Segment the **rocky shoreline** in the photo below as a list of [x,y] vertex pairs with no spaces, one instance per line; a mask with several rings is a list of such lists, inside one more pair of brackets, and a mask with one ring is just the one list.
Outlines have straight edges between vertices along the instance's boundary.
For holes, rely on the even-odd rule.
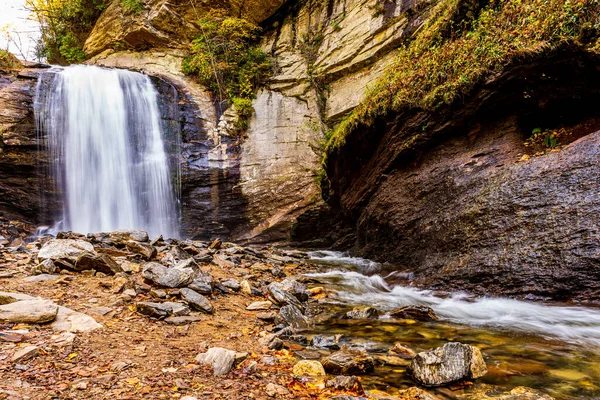
[[[12,399],[73,398],[245,398],[408,399],[473,398],[475,392],[486,398],[547,399],[551,397],[527,388],[518,388],[509,393],[483,385],[459,395],[440,397],[416,386],[457,385],[464,388],[487,372],[484,356],[477,347],[455,342],[418,354],[400,343],[385,351],[345,343],[339,336],[309,335],[330,289],[314,285],[304,274],[319,269],[302,251],[271,248],[249,248],[216,240],[209,242],[150,239],[144,231],[118,231],[84,236],[69,232],[59,233],[56,238],[44,237],[28,243],[3,240],[0,249],[0,281],[5,292],[0,295],[0,398]],[[388,393],[362,389],[361,376],[372,374],[377,365],[390,365],[405,369],[414,379],[415,387]],[[417,323],[438,318],[428,307],[407,306],[389,313],[386,317]],[[369,307],[348,312],[342,318],[360,321],[378,319],[379,311]]]

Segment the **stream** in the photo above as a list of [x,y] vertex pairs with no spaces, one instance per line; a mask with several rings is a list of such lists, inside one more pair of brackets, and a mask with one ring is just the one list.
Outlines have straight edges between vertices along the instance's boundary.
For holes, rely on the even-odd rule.
[[[498,385],[506,391],[520,385],[540,390],[558,399],[589,399],[600,398],[600,309],[585,307],[538,303],[501,298],[475,298],[463,293],[443,293],[421,290],[409,286],[411,275],[388,271],[388,266],[364,259],[348,257],[342,253],[329,251],[310,252],[312,261],[322,266],[322,272],[306,275],[316,283],[310,286],[325,286],[335,293],[320,301],[325,310],[319,314],[313,334],[330,335],[342,334],[347,344],[361,344],[365,347],[386,352],[396,341],[418,352],[441,346],[449,341],[456,341],[476,346],[482,350],[488,367],[488,375],[476,381],[476,387],[481,384]],[[373,306],[382,314],[406,305],[422,305],[431,307],[441,319],[429,322],[393,320],[383,315],[375,320],[356,320],[340,319],[339,315],[356,307]],[[374,373],[362,380],[366,389],[379,389],[394,395],[396,390],[415,386],[415,382],[405,373],[405,366],[386,366],[377,367]],[[429,389],[444,398],[453,398],[474,388],[444,388]]]

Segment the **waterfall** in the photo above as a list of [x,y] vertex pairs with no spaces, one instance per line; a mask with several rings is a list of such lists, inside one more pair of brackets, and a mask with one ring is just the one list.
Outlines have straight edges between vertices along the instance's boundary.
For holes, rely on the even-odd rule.
[[130,71],[77,65],[49,72],[51,81],[46,90],[37,90],[35,107],[38,130],[44,135],[53,165],[51,173],[58,190],[63,193],[63,210],[58,229],[83,233],[112,231],[119,229],[144,229],[152,236],[176,237],[178,233],[178,212],[165,146],[156,90],[148,76]]

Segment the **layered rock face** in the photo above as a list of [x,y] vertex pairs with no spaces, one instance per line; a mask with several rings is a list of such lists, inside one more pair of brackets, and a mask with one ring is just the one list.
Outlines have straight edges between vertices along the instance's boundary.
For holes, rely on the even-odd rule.
[[56,208],[52,184],[48,181],[44,172],[49,168],[48,160],[45,154],[38,156],[38,149],[43,146],[42,140],[37,136],[33,108],[33,99],[35,94],[37,79],[42,70],[31,64],[31,68],[24,68],[19,72],[15,71],[0,76],[0,193],[0,222],[14,220],[34,225],[49,223],[47,210]]
[[[112,4],[101,17],[87,41],[85,49],[92,64],[137,70],[162,78],[177,87],[180,101],[189,104],[186,111],[166,117],[180,124],[182,133],[182,198],[184,230],[193,237],[206,238],[215,235],[250,242],[280,241],[288,239],[299,218],[303,221],[297,231],[315,228],[313,220],[323,218],[323,207],[318,179],[325,130],[359,103],[368,84],[379,75],[392,59],[392,50],[422,23],[427,14],[428,3],[423,1],[387,2],[382,6],[378,0],[334,1],[319,3],[308,1],[282,4],[275,2],[247,2],[241,11],[230,3],[231,13],[264,23],[263,49],[273,55],[276,68],[268,85],[258,92],[254,105],[255,112],[243,137],[232,136],[226,128],[227,112],[223,117],[211,102],[210,95],[192,80],[181,73],[181,64],[185,56],[184,47],[199,34],[194,21],[206,8],[189,9],[190,3],[149,2],[142,14],[116,18],[119,4]],[[297,232],[299,240],[315,239],[304,232]],[[121,41],[132,50],[119,51]],[[166,25],[186,31],[180,35]],[[179,24],[166,24],[171,20],[178,20]]]
[[[597,68],[594,54],[561,49],[546,57],[511,66],[491,78],[461,105],[434,113],[415,110],[381,120],[370,129],[353,134],[342,149],[330,157],[329,168],[337,201],[349,219],[355,221],[357,236],[355,251],[361,255],[397,263],[399,269],[415,272],[415,284],[447,290],[468,288],[477,293],[559,299],[599,300],[600,232],[596,221],[600,215],[598,192],[600,141],[597,118]],[[572,135],[564,139],[574,142],[564,148],[535,155],[524,143],[537,126],[567,126]]]

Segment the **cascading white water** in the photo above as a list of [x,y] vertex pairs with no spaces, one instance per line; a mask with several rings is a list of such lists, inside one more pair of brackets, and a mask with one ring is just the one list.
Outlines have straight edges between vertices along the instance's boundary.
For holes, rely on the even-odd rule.
[[83,233],[112,231],[119,229],[142,229],[154,236],[176,237],[178,233],[178,213],[165,147],[156,91],[150,79],[143,74],[117,69],[107,69],[91,66],[72,66],[52,73],[54,77],[49,92],[42,95],[39,89],[36,98],[36,112],[39,130],[47,135],[49,148],[54,164],[53,174],[57,186],[64,193],[64,207],[60,229]]
[[[435,292],[389,283],[400,276],[396,271],[387,276],[371,275],[381,270],[381,264],[368,260],[350,257],[340,252],[328,251],[318,251],[310,253],[312,259],[330,266],[339,267],[322,273],[307,274],[338,289],[334,301],[354,306],[358,304],[372,306],[385,311],[409,305],[423,305],[431,307],[442,319],[451,322],[476,326],[483,326],[513,331],[532,333],[548,337],[559,337],[567,341],[577,343],[590,343],[600,347],[600,309],[584,307],[560,306],[536,303],[503,298],[473,298],[461,293],[456,293],[450,296],[441,296]],[[410,278],[411,274],[403,274],[402,279]]]

